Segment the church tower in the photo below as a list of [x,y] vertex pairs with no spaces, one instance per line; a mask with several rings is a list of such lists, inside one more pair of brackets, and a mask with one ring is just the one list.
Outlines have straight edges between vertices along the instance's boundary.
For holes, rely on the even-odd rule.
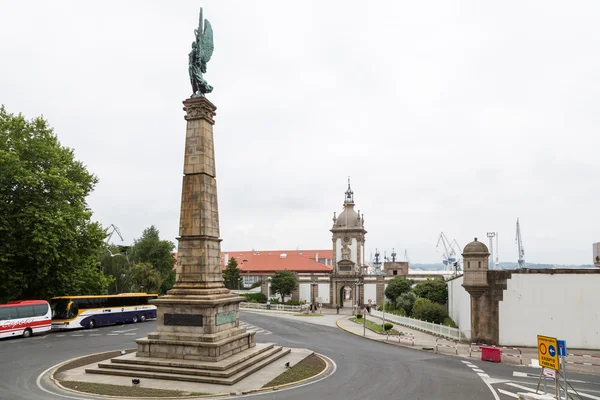
[[354,204],[353,192],[350,186],[350,179],[348,179],[348,187],[345,194],[344,209],[338,217],[334,214],[332,231],[333,251],[333,257],[334,275],[343,276],[354,275],[358,276],[362,274],[365,235],[367,232],[364,228],[364,219],[362,215],[354,210],[355,202]]

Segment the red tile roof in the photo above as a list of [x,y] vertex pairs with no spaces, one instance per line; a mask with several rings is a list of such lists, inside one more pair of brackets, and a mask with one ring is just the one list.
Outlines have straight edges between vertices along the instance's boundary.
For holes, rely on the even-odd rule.
[[[296,272],[303,272],[326,273],[331,272],[332,268],[330,265],[326,265],[313,260],[306,255],[307,251],[248,251],[244,252],[236,251],[231,252],[221,252],[222,269],[226,267],[225,256],[227,253],[228,259],[235,258],[238,263],[238,268],[243,272],[254,272],[259,273],[274,272],[280,270],[288,270]],[[321,251],[319,251],[319,258],[327,258],[321,256]]]

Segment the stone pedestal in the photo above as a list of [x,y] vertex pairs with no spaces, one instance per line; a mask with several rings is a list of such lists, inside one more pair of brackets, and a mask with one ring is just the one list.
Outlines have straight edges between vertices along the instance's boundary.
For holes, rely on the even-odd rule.
[[152,302],[157,306],[157,330],[146,338],[137,340],[138,348],[137,357],[183,359],[218,362],[230,356],[255,347],[255,332],[247,332],[239,326],[239,304],[244,298],[230,293],[223,285],[220,252],[219,223],[213,133],[213,126],[216,107],[204,97],[187,99],[184,103],[187,123],[179,235],[178,242],[178,257],[175,286],[167,294]]

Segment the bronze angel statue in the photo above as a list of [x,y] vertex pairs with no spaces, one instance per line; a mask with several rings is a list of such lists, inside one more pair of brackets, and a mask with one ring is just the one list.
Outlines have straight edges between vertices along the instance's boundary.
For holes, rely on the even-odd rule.
[[206,73],[206,66],[212,55],[214,48],[212,26],[208,20],[203,20],[203,12],[201,7],[200,11],[199,24],[199,28],[194,30],[196,39],[192,44],[192,50],[189,54],[189,72],[193,93],[191,97],[202,97],[207,93],[212,92],[213,88],[203,79],[203,73]]

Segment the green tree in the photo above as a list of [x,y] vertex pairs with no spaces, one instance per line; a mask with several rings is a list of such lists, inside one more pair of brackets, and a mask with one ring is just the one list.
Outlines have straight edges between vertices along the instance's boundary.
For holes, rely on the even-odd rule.
[[448,299],[448,291],[447,286],[444,280],[438,279],[428,279],[427,281],[423,281],[418,283],[413,289],[414,292],[417,296],[428,299],[432,302],[442,304],[446,304]]
[[289,296],[297,287],[297,278],[294,272],[285,270],[281,270],[276,272],[271,278],[271,290],[280,295],[281,297],[281,301],[284,302],[285,296]]
[[410,317],[412,315],[413,309],[414,304],[418,297],[412,292],[405,292],[396,299],[396,308],[404,310],[405,315]]
[[175,246],[171,241],[160,239],[159,232],[153,225],[143,231],[141,238],[135,240],[131,250],[130,259],[133,264],[145,263],[150,265],[157,271],[161,281],[159,288],[160,294],[164,294],[174,286],[176,273],[174,269],[175,263],[172,253]]
[[132,273],[128,253],[127,254],[128,248],[124,246],[111,245],[102,254],[100,263],[103,272],[106,277],[110,277],[112,281],[108,288],[108,294],[114,294],[128,292],[132,292]]
[[150,293],[154,293],[158,292],[163,282],[163,280],[159,273],[154,266],[149,263],[139,263],[134,265],[131,270],[132,274],[132,286],[134,291]]
[[415,301],[413,308],[413,317],[417,319],[436,323],[441,324],[448,317],[448,313],[445,306],[437,303],[434,303],[427,299],[420,298]]
[[98,260],[103,248],[104,232],[99,224],[91,220],[92,213],[85,200],[99,180],[88,171],[81,161],[76,160],[72,149],[62,146],[47,121],[40,117],[28,121],[21,115],[8,114],[3,105],[0,109],[0,277],[0,301],[27,298],[49,298],[56,295],[105,294],[109,281],[98,267]]
[[404,277],[399,276],[389,281],[387,288],[385,290],[385,295],[390,301],[395,302],[398,297],[404,293],[409,292],[411,289],[412,282]]
[[234,257],[232,257],[227,264],[226,268],[223,272],[223,278],[225,287],[229,289],[240,289],[242,286],[243,279],[241,276],[241,272],[239,268],[238,269],[238,264]]

